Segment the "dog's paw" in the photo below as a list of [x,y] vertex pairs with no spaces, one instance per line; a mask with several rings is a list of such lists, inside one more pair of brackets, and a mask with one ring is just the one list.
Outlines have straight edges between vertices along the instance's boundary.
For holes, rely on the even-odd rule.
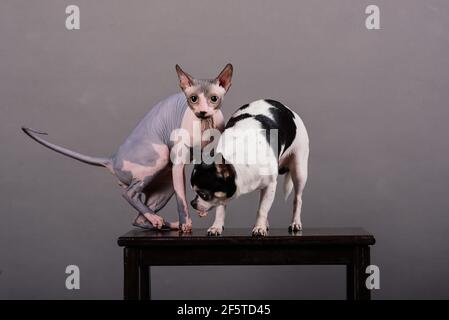
[[218,236],[222,233],[224,228],[221,226],[211,226],[207,231],[207,235],[210,236]]
[[268,234],[268,230],[266,226],[255,226],[252,231],[252,235],[255,236],[266,236]]
[[302,226],[301,223],[293,223],[289,226],[288,231],[291,232],[297,232],[302,230]]

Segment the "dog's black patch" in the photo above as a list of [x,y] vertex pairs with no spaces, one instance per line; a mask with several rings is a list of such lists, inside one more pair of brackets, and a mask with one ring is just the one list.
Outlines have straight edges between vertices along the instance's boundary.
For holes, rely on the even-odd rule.
[[[253,114],[244,113],[230,119],[226,124],[225,129],[233,127],[238,122],[248,118],[252,118],[260,122],[261,128],[266,130],[266,138],[270,146],[274,147],[273,143],[270,143],[270,130],[274,129],[278,129],[278,143],[277,150],[274,150],[279,157],[282,147],[284,151],[291,145],[296,135],[296,125],[294,121],[295,116],[293,112],[281,103],[271,99],[263,100],[272,106],[267,110],[271,113],[272,118],[262,114],[252,115]],[[249,104],[246,104],[237,110],[242,110],[248,108]]]
[[[259,121],[261,125],[261,128],[265,130],[266,138],[266,139],[268,143],[275,153],[279,156],[282,146],[286,144],[283,138],[283,135],[278,123],[266,116],[261,114],[257,114],[259,115],[253,116],[255,120]],[[270,132],[274,129],[278,130],[278,133],[277,150],[273,148],[276,146],[272,142],[270,136]]]
[[[194,166],[194,170],[192,171],[191,182],[192,187],[195,186],[200,189],[202,194],[201,198],[202,198],[206,201],[210,201],[213,197],[215,192],[225,192],[228,198],[232,197],[236,191],[235,175],[225,178],[217,176],[217,169],[215,164],[208,164],[202,163]],[[231,166],[230,164],[227,165]]]
[[225,127],[225,129],[232,127],[238,122],[244,119],[254,117],[250,114],[245,113],[235,117],[232,117],[227,123]]
[[278,128],[279,140],[280,145],[284,146],[284,152],[290,146],[295,138],[296,134],[296,125],[294,121],[295,115],[291,110],[281,103],[277,101],[269,99],[264,99],[269,104],[274,107],[269,109],[270,113],[271,113]]

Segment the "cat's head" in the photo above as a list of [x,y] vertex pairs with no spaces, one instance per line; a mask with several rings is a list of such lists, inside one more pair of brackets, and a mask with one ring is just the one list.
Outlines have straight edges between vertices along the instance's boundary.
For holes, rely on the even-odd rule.
[[224,96],[231,86],[231,81],[233,72],[233,68],[231,64],[227,64],[217,77],[213,79],[198,79],[194,78],[190,75],[182,70],[180,66],[176,64],[176,71],[178,75],[180,83],[180,86],[186,97],[188,105],[196,116],[201,119],[206,119],[212,117],[214,114],[220,107]]

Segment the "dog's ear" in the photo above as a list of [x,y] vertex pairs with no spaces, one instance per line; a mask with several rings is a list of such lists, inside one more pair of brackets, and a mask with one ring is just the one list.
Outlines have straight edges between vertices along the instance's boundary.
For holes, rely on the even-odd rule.
[[236,172],[232,164],[216,164],[217,176],[218,178],[222,178],[224,182],[224,186],[223,190],[226,195],[215,195],[215,197],[220,198],[231,198],[235,193],[237,189],[235,180],[236,178]]
[[232,169],[231,169],[230,165],[224,164],[216,164],[217,176],[222,178],[225,179],[229,178],[233,173]]
[[215,80],[215,83],[221,86],[227,91],[228,91],[231,85],[231,83],[233,72],[233,68],[232,64],[227,64],[223,70],[220,73]]
[[200,162],[202,163],[198,163],[194,165],[193,170],[203,170],[205,169],[209,170],[213,168],[214,164],[212,163],[208,164],[210,163]]
[[215,165],[216,164],[226,164],[226,161],[223,156],[222,153],[218,152],[219,153],[215,153],[215,148],[213,148],[211,152],[211,156],[213,157]]
[[176,66],[176,70],[178,77],[180,81],[180,85],[181,89],[185,90],[187,88],[193,85],[193,77],[188,74],[189,73],[184,72],[178,64]]

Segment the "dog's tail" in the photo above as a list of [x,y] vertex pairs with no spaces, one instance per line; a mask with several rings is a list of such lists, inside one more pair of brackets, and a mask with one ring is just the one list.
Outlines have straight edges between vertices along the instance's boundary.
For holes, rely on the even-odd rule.
[[43,135],[47,135],[47,133],[35,130],[30,128],[22,127],[23,132],[34,140],[48,148],[59,153],[82,162],[85,163],[96,166],[100,166],[105,167],[111,169],[112,164],[111,159],[107,158],[102,158],[87,156],[65,148],[51,143],[43,139],[35,134]]
[[289,196],[292,191],[293,187],[293,183],[290,172],[287,172],[284,179],[284,200],[287,200]]

